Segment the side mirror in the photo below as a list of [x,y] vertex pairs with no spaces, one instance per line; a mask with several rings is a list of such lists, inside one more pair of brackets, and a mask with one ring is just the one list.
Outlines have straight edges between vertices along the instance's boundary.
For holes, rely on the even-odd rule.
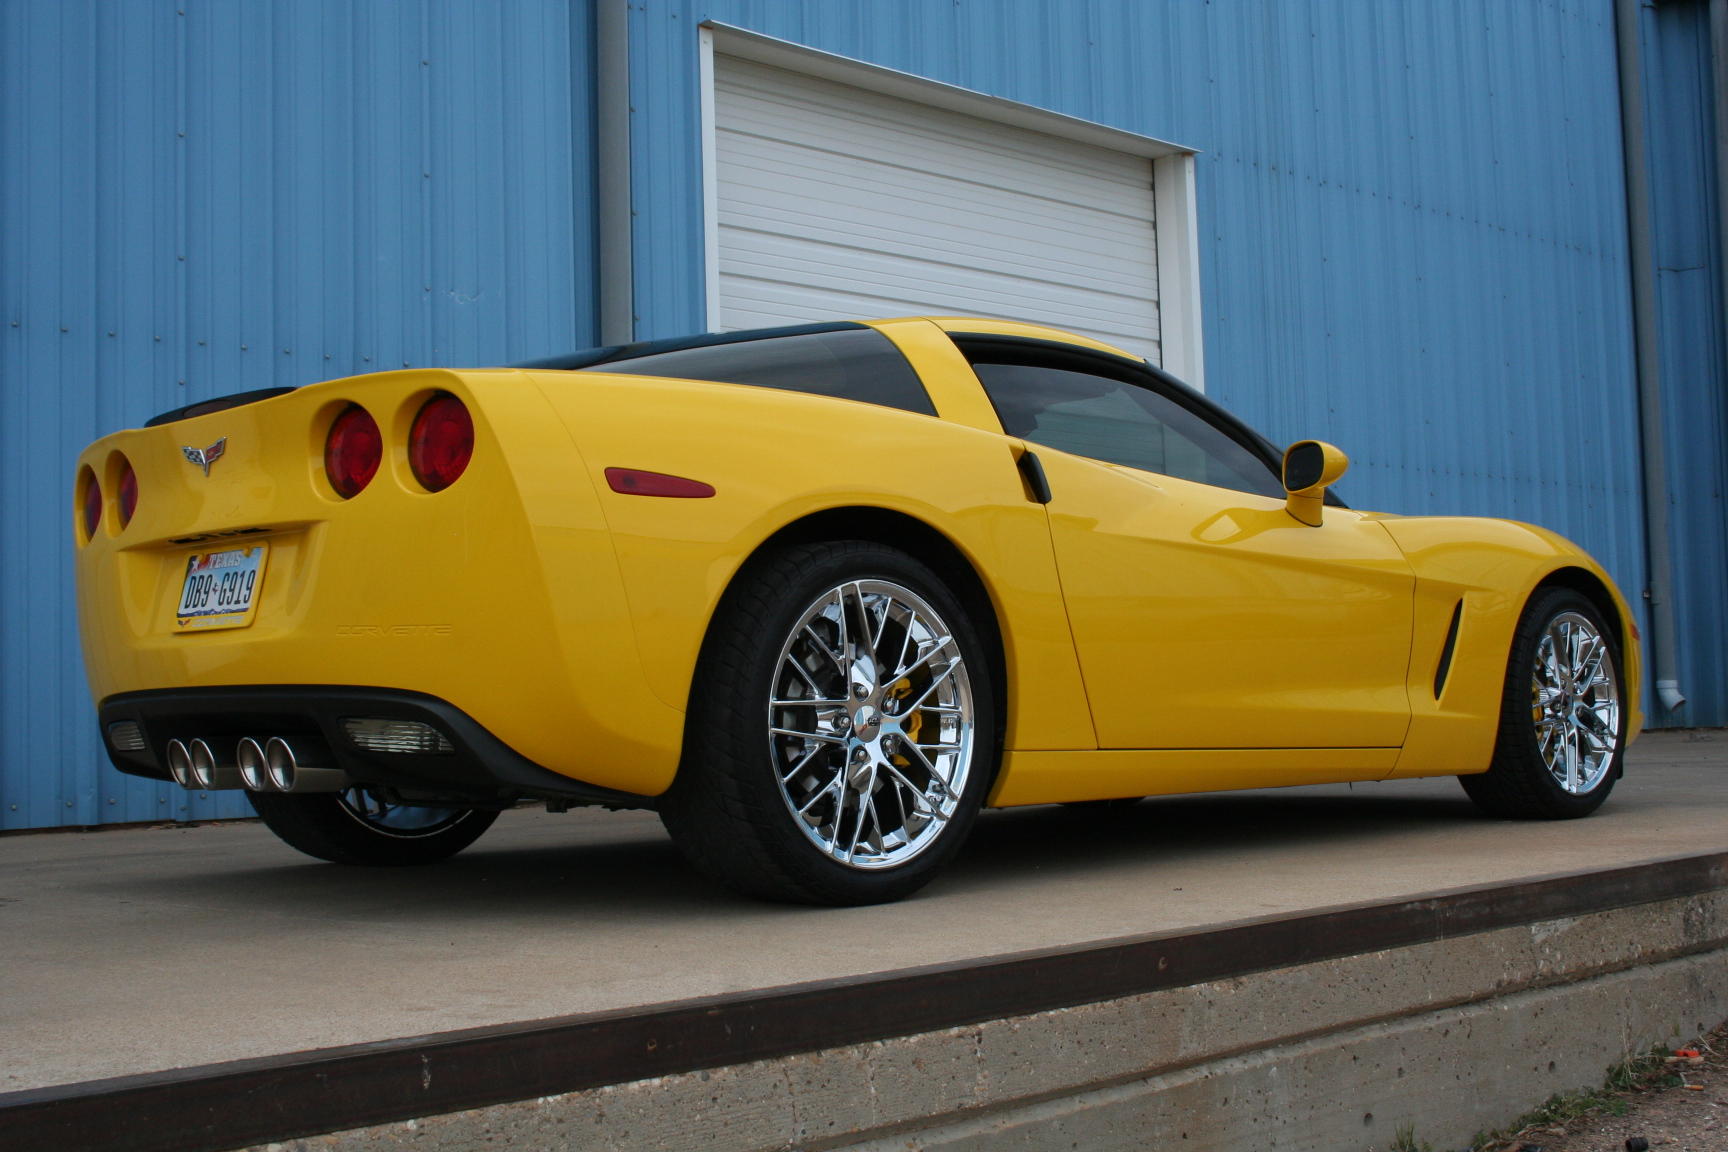
[[1348,467],[1348,459],[1342,451],[1324,442],[1310,440],[1295,443],[1286,450],[1283,461],[1283,483],[1287,493],[1287,510],[1297,521],[1310,526],[1320,526],[1323,521],[1323,501],[1325,489],[1343,476]]

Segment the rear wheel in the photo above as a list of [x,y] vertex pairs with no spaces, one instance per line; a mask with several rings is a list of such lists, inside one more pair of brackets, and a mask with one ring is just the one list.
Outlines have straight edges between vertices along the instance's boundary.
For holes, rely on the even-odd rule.
[[1625,692],[1615,636],[1592,601],[1570,588],[1540,589],[1527,605],[1513,637],[1494,759],[1488,772],[1458,777],[1467,794],[1486,814],[1505,818],[1560,819],[1590,815],[1605,801],[1621,771],[1625,740]]
[[956,595],[926,566],[899,550],[868,542],[848,541],[790,547],[745,571],[717,614],[692,688],[683,762],[676,782],[658,804],[663,823],[693,864],[746,894],[792,902],[853,906],[897,900],[922,887],[953,857],[970,831],[995,768],[996,742],[989,663],[977,631]]
[[374,866],[419,865],[440,862],[472,844],[498,817],[495,811],[414,807],[390,803],[376,791],[358,787],[335,793],[291,794],[248,792],[252,805],[267,827],[292,847],[311,856],[336,863]]

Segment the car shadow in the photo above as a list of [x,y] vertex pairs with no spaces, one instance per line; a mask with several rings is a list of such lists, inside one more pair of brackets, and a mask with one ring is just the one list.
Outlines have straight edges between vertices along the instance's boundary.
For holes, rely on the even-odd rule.
[[[311,861],[263,839],[242,859],[173,878],[174,899],[208,907],[340,920],[435,922],[624,922],[641,920],[844,915],[849,911],[766,904],[734,893],[690,867],[650,814],[585,812],[543,819],[533,814],[509,814],[473,847],[439,866],[365,869]],[[915,901],[1006,897],[1029,880],[1102,878],[1126,868],[1204,866],[1220,851],[1250,843],[1256,850],[1327,852],[1356,841],[1484,822],[1463,795],[1386,796],[1363,789],[1325,794],[1229,793],[1153,798],[1122,808],[1043,806],[985,812],[961,854]],[[93,882],[118,898],[160,893],[164,878],[130,873]]]
[[1480,823],[1483,817],[1464,796],[1387,797],[1362,794],[1315,796],[1253,792],[1148,798],[1126,807],[1048,805],[987,813],[975,831],[967,850],[974,863],[1007,866],[1034,847],[1050,862],[1083,862],[1120,855],[1170,854],[1248,840],[1265,847],[1294,846],[1461,822]]
[[1260,851],[1324,849],[1392,834],[1483,823],[1485,819],[1463,795],[1378,796],[1367,790],[1327,795],[1264,792],[1222,793],[1149,798],[1125,807],[1049,805],[985,813],[950,876],[969,887],[1011,885],[1024,874],[1060,871],[1081,875],[1135,865],[1202,860],[1222,850],[1249,845]]

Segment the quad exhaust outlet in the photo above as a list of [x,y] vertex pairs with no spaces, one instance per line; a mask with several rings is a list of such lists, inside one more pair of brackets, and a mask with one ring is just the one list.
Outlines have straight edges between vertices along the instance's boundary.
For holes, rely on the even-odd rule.
[[344,790],[354,783],[343,770],[306,762],[304,753],[297,755],[292,745],[282,737],[271,737],[261,746],[256,739],[248,738],[241,743],[243,766],[249,761],[254,765],[252,777],[260,781],[260,786],[247,785],[255,790],[293,793],[332,792]]
[[242,787],[241,775],[235,766],[219,764],[218,758],[208,742],[200,737],[189,741],[171,740],[167,748],[167,757],[170,774],[176,783],[188,790],[221,790]]
[[236,745],[233,764],[221,764],[209,741],[202,738],[170,740],[167,749],[168,768],[175,782],[189,790],[245,789],[256,792],[306,793],[341,791],[353,786],[353,781],[345,771],[316,763],[316,755],[303,748],[297,753],[291,742],[281,737],[244,737]]
[[170,774],[173,780],[183,788],[190,790],[197,788],[191,774],[191,763],[189,750],[184,742],[178,739],[171,739],[167,746],[166,753]]

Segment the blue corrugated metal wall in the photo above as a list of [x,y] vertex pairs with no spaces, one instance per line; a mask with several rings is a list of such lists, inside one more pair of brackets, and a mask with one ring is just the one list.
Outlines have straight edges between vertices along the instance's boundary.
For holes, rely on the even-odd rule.
[[70,582],[70,487],[75,453],[93,438],[193,399],[271,385],[298,384],[410,363],[500,363],[593,344],[590,12],[569,0],[305,0],[273,4],[8,0],[0,9],[0,373],[0,828],[251,814],[239,792],[202,797],[119,774],[102,762],[77,648]]
[[1645,9],[1643,22],[1646,116],[1659,308],[1661,376],[1666,414],[1665,449],[1669,476],[1681,685],[1689,698],[1684,721],[1696,725],[1728,725],[1728,514],[1723,491],[1728,479],[1728,423],[1722,318],[1720,244],[1718,230],[1713,95],[1707,3],[1692,0]]
[[[1327,437],[1357,461],[1343,492],[1362,507],[1511,516],[1553,526],[1593,550],[1633,596],[1643,583],[1637,430],[1611,0],[1232,0],[634,0],[630,9],[639,335],[660,337],[701,327],[703,286],[697,117],[697,24],[711,19],[1198,147],[1209,390],[1276,438]],[[244,801],[195,800],[101,769],[75,646],[66,560],[70,459],[88,439],[190,398],[410,363],[501,362],[593,342],[589,0],[323,0],[265,5],[0,1],[0,307],[5,323],[0,386],[0,828],[239,812]],[[1689,260],[1715,260],[1709,170],[1669,174],[1709,125],[1700,119],[1656,147],[1658,201],[1691,206],[1693,224],[1661,233],[1675,477],[1715,501],[1676,506],[1691,542],[1682,561],[1682,630],[1706,634],[1687,614],[1706,600],[1719,636],[1723,610],[1720,365],[1690,317],[1720,307]],[[1697,42],[1665,31],[1697,16],[1650,15],[1652,106],[1695,99],[1701,76]],[[1724,722],[1720,639],[1687,652],[1693,722]]]

